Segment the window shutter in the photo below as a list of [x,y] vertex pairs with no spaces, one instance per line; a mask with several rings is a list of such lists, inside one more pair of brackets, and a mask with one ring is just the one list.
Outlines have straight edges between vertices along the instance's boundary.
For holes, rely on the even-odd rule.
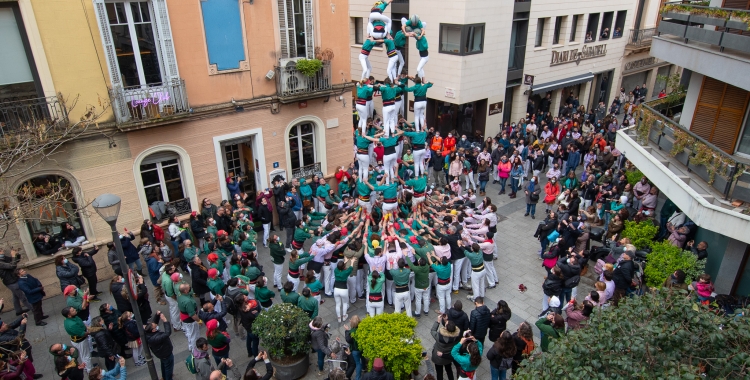
[[166,0],[152,0],[151,3],[153,18],[155,22],[158,39],[157,42],[159,46],[161,62],[163,69],[163,83],[174,84],[179,83],[179,75],[174,48]]
[[314,30],[313,3],[312,0],[303,0],[303,7],[305,26],[306,52],[306,59],[315,59],[314,44],[315,39]]
[[744,10],[750,9],[750,1],[746,0],[724,0],[722,5],[722,9],[723,8],[746,9]]
[[727,153],[732,154],[741,128],[746,107],[750,98],[750,92],[744,90],[709,77],[704,77],[695,113],[690,130]]
[[296,44],[294,27],[293,0],[278,0],[279,25],[280,29],[281,58],[291,58],[296,57]]
[[102,0],[93,0],[94,7],[103,47],[107,63],[112,88],[114,89],[122,87],[122,83],[115,49],[109,25],[105,2]]

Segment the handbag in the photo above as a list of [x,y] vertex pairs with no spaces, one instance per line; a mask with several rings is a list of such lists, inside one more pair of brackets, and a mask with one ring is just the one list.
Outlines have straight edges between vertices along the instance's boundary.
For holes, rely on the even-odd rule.
[[559,237],[559,233],[557,230],[553,230],[547,237],[547,239],[549,242],[553,242]]
[[78,287],[79,287],[85,284],[86,282],[86,281],[85,277],[81,275],[77,275],[76,278],[76,283]]
[[534,202],[538,202],[539,198],[539,194],[534,192],[531,192],[529,196],[530,201]]

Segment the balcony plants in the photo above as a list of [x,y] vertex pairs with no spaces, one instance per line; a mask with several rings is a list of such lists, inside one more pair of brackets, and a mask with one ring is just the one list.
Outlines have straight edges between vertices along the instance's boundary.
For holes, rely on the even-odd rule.
[[276,372],[275,377],[281,379],[299,379],[306,375],[309,365],[310,339],[309,316],[301,308],[284,302],[264,311],[259,314],[253,325],[254,333],[258,335],[261,344],[268,353]]
[[419,339],[415,337],[414,330],[417,324],[416,320],[402,313],[390,314],[385,313],[374,317],[366,317],[360,324],[354,335],[363,356],[369,359],[368,368],[370,368],[375,358],[382,358],[386,369],[394,374],[396,380],[407,380],[413,371],[419,368],[421,357],[422,347]]
[[317,59],[301,59],[296,62],[296,67],[299,72],[308,77],[313,77],[320,71],[323,66],[322,61]]

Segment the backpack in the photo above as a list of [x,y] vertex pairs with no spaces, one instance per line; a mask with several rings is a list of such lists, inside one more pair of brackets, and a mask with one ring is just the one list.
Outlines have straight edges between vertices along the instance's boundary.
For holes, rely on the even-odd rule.
[[197,369],[195,363],[195,359],[192,353],[188,355],[185,361],[185,364],[188,370],[191,374],[197,374]]
[[511,357],[509,358],[502,358],[500,361],[500,363],[498,369],[503,370],[507,370],[512,368],[513,358]]
[[237,292],[227,291],[226,294],[225,300],[227,313],[231,314],[232,316],[236,315],[239,310],[238,309],[234,299],[240,292],[238,290]]

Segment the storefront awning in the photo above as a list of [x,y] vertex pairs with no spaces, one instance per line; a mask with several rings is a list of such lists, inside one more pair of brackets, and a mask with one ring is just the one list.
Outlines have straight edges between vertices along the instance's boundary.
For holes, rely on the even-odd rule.
[[594,74],[588,73],[564,79],[549,82],[532,86],[531,90],[533,93],[548,92],[557,89],[571,86],[591,81],[594,78]]

